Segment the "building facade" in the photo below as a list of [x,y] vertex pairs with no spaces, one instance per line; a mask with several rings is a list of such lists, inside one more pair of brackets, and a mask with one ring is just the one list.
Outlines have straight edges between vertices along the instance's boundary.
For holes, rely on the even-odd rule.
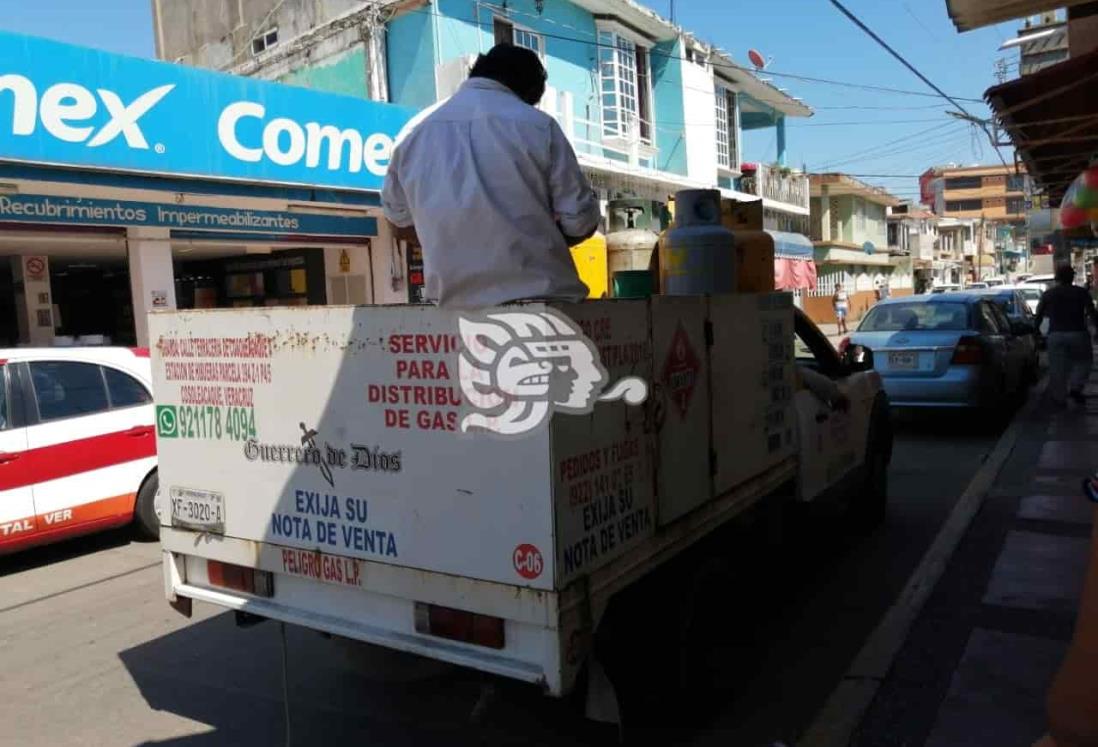
[[0,138],[0,299],[0,346],[71,344],[148,345],[147,313],[163,309],[405,301],[409,271],[381,216],[379,192],[395,137],[413,113],[391,105],[94,50],[0,32],[0,105],[9,136]]
[[809,292],[804,305],[806,313],[817,322],[833,322],[831,298],[839,282],[850,295],[850,314],[853,319],[859,318],[876,300],[878,288],[885,287],[895,295],[910,294],[914,288],[910,258],[891,256],[888,245],[888,208],[899,205],[901,201],[885,191],[843,174],[810,174],[811,203],[811,233],[818,272],[817,290]]
[[976,258],[966,276],[974,280],[1022,269],[1026,264],[1028,239],[1027,218],[1033,207],[1033,196],[1029,178],[1022,167],[993,165],[968,167],[950,166],[932,167],[920,177],[921,191],[939,217],[957,220],[959,225],[967,225],[967,221],[975,221],[971,239],[976,242]]
[[[354,2],[347,0],[206,0],[197,12],[189,0],[154,0],[158,56],[164,59],[383,101],[421,111],[454,94],[477,55],[502,40],[533,49],[543,60],[550,80],[540,107],[555,118],[569,138],[592,183],[604,199],[631,197],[662,200],[682,188],[720,188],[728,198],[763,200],[769,229],[806,232],[808,217],[808,178],[786,167],[786,118],[810,116],[811,108],[743,68],[725,54],[631,0],[512,0],[496,3],[468,0]],[[744,130],[773,128],[777,145],[771,158],[742,152]]]
[[905,202],[898,205],[888,208],[887,225],[889,254],[894,258],[906,258],[910,263],[914,293],[924,292],[933,286],[935,277],[934,268],[939,241],[937,216],[926,207],[917,203]]
[[1068,59],[1069,55],[1069,44],[1067,19],[1056,11],[1049,11],[1025,20],[1023,27],[1019,29],[1015,38],[1007,40],[1000,47],[1000,51],[1017,47],[1019,54],[1016,65],[1004,64],[1000,66],[1000,82],[1015,76],[1008,74],[1012,70],[1016,70],[1019,77],[1029,75]]

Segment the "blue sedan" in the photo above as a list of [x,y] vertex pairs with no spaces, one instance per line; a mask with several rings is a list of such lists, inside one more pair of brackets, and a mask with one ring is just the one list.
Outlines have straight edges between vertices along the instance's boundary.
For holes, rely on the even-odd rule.
[[1031,354],[1025,338],[1033,332],[1031,325],[1009,320],[998,303],[984,294],[944,293],[935,295],[899,297],[880,302],[869,311],[849,339],[849,343],[861,345],[873,351],[875,364],[892,405],[898,407],[965,407],[995,410],[1021,399],[1029,383]]

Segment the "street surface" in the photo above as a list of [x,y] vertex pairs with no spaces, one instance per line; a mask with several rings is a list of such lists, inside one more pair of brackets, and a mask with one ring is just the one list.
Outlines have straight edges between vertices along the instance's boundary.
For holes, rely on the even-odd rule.
[[[248,629],[236,628],[231,614],[196,603],[194,619],[187,620],[170,609],[164,599],[158,544],[131,542],[126,532],[116,532],[0,559],[0,734],[3,745],[265,745],[285,743],[280,627],[270,621]],[[838,521],[813,521],[802,527],[782,558],[758,558],[749,566],[764,591],[743,604],[736,636],[746,636],[757,656],[739,670],[720,669],[713,704],[690,726],[653,734],[653,742],[749,746],[783,740],[791,744],[809,722],[909,576],[962,491],[996,441],[999,432],[976,428],[964,418],[936,418],[899,422],[891,479],[890,513],[885,525],[867,537],[846,532]],[[565,704],[549,701],[531,688],[497,681],[486,699],[481,675],[438,664],[331,640],[305,630],[286,629],[293,744],[305,745],[350,740],[386,745],[475,744],[606,744],[616,732],[580,720]],[[730,646],[714,645],[713,662],[728,658]]]

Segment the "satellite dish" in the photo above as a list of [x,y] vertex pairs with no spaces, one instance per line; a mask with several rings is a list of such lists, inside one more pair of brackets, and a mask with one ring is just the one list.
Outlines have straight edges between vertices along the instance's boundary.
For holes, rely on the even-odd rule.
[[765,68],[767,64],[767,62],[761,53],[757,50],[752,48],[748,50],[747,56],[751,63],[755,66],[757,70],[761,70]]

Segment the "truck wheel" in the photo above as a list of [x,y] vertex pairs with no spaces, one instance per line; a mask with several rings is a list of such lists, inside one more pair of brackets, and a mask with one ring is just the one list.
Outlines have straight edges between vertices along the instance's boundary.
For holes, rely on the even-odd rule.
[[145,539],[154,540],[159,538],[160,521],[157,512],[156,502],[159,491],[158,473],[154,471],[145,481],[138,492],[134,510],[134,526],[139,536]]
[[855,524],[862,529],[872,529],[884,520],[887,506],[888,484],[888,469],[891,457],[891,425],[886,410],[878,404],[874,407],[869,434],[865,462],[862,469],[861,483],[850,503],[850,514]]

